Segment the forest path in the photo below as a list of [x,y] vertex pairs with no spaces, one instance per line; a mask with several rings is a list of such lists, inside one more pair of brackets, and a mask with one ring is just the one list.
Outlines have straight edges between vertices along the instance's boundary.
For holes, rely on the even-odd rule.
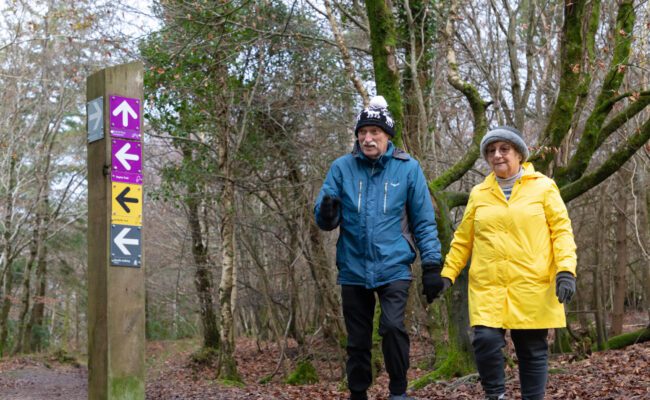
[[57,364],[54,368],[46,363],[20,360],[12,364],[11,369],[6,364],[0,372],[0,399],[5,400],[37,400],[50,399],[87,400],[87,371],[85,367],[79,367]]

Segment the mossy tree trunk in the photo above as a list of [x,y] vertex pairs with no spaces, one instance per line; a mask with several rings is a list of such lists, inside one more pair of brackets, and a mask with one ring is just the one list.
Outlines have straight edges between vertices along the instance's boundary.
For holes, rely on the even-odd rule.
[[402,98],[400,76],[396,54],[397,35],[395,25],[395,21],[390,0],[366,0],[367,13],[370,30],[371,48],[377,93],[383,96],[389,105],[389,109],[395,122],[396,135],[393,139],[394,144],[399,147],[403,144],[402,133],[403,121]]
[[[204,230],[201,223],[200,214],[201,204],[204,198],[196,180],[187,178],[185,182],[187,191],[185,201],[188,223],[191,235],[192,254],[195,265],[195,274],[194,281],[199,301],[199,311],[203,332],[203,347],[217,350],[220,346],[220,335],[214,306],[213,291],[213,282],[208,253],[208,248],[205,243]],[[190,143],[181,143],[184,167],[193,170],[200,161],[196,159]],[[194,176],[194,171],[186,176]]]

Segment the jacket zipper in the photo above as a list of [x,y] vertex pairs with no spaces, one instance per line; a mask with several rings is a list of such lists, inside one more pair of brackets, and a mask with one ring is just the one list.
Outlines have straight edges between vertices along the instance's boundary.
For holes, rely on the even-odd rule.
[[384,189],[384,199],[383,210],[384,214],[386,214],[387,200],[387,192],[388,182],[385,182]]
[[359,186],[358,203],[358,213],[360,213],[361,206],[362,192],[362,180],[359,181]]

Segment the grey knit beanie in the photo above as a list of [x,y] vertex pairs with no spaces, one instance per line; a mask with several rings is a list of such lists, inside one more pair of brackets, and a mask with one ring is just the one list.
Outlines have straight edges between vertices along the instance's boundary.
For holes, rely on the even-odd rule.
[[388,110],[388,105],[383,96],[376,96],[371,99],[368,107],[361,111],[358,116],[355,128],[355,136],[358,136],[359,129],[364,126],[378,126],[391,137],[395,137],[394,122]]
[[481,155],[487,160],[487,146],[491,143],[499,141],[506,141],[512,143],[515,147],[518,153],[519,153],[523,156],[522,162],[526,161],[529,156],[529,151],[521,132],[515,128],[507,126],[500,126],[491,130],[485,135],[481,141],[480,146]]

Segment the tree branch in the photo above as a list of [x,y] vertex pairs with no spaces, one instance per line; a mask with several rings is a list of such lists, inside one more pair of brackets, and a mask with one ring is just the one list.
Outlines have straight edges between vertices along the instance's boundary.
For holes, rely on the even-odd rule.
[[445,29],[443,33],[447,48],[448,78],[449,83],[460,92],[464,94],[469,103],[472,110],[474,123],[474,133],[471,145],[465,154],[458,162],[448,169],[441,175],[429,184],[430,190],[434,193],[444,189],[462,177],[474,164],[479,155],[479,148],[480,142],[487,130],[487,123],[486,110],[491,102],[487,102],[482,99],[477,89],[472,85],[462,80],[458,71],[458,66],[454,49],[450,39],[454,36],[454,21],[457,17],[457,13],[458,1],[452,1]]
[[566,203],[586,192],[606,179],[613,174],[633,156],[639,148],[643,146],[650,138],[650,120],[648,120],[632,135],[597,169],[593,173],[583,176],[574,182],[560,188],[562,197]]
[[609,101],[619,88],[624,78],[625,68],[621,67],[628,59],[631,50],[633,26],[636,18],[631,0],[627,0],[620,4],[618,11],[614,44],[614,54],[599,94],[596,101],[596,105],[585,124],[584,130],[576,151],[566,167],[558,168],[555,175],[556,180],[559,185],[577,180],[586,170],[593,154],[605,139],[600,137],[602,125],[611,111],[614,103]]

